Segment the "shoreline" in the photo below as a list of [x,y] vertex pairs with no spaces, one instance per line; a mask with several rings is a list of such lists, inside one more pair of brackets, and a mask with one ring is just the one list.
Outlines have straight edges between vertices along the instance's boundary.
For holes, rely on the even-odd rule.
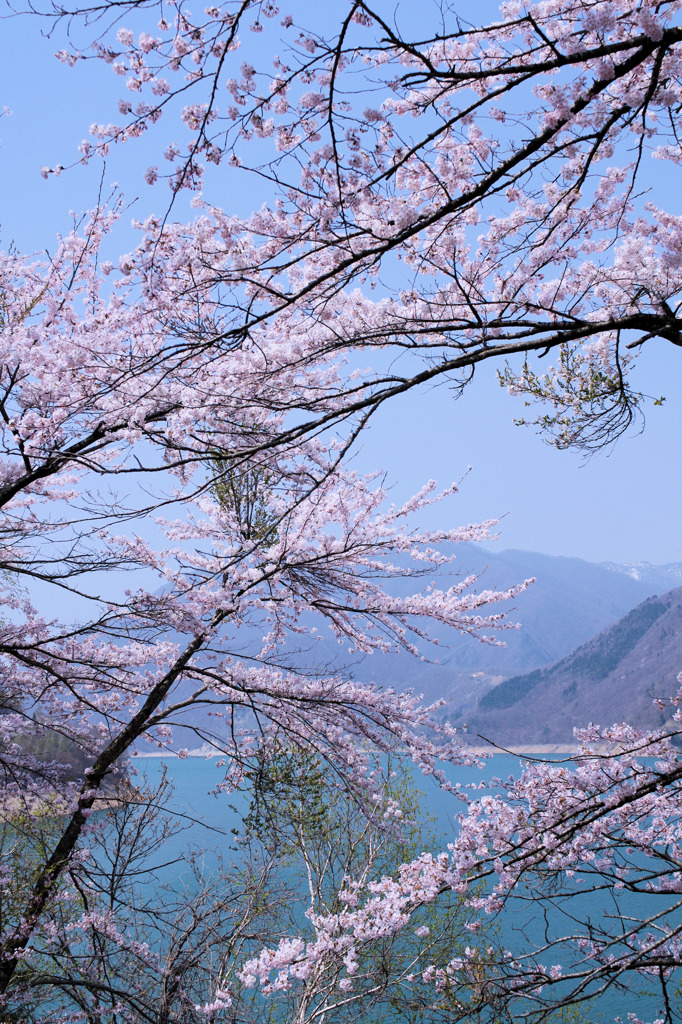
[[479,744],[467,746],[463,749],[475,754],[501,754],[515,756],[527,756],[566,755],[586,757],[605,755],[615,755],[621,753],[623,749],[622,745],[617,743],[600,742],[592,744],[587,752],[574,744],[515,744],[509,747],[497,746],[493,744],[483,746]]
[[182,756],[176,751],[154,751],[146,752],[137,750],[129,755],[132,761],[141,758],[172,758],[184,760],[190,758],[200,758],[209,759],[213,757],[223,757],[227,756],[224,750],[205,743],[200,747],[185,751]]
[[[585,756],[621,753],[621,745],[602,742],[592,745],[587,755],[576,744],[515,744],[509,747],[477,744],[462,744],[462,752],[477,754],[496,754],[516,756],[551,755],[578,755]],[[225,751],[206,745],[186,752],[181,758],[176,751],[153,751],[149,753],[138,751],[131,755],[131,760],[146,759],[179,759],[201,758],[209,760],[214,757],[226,757]]]

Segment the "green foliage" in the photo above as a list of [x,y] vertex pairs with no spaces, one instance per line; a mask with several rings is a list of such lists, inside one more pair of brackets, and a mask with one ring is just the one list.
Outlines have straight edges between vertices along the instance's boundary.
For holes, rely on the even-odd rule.
[[[559,348],[559,364],[543,373],[535,373],[526,358],[519,374],[508,364],[498,374],[499,383],[513,394],[527,396],[525,406],[537,404],[550,408],[529,423],[523,418],[515,419],[516,425],[532,425],[557,449],[576,447],[589,452],[603,447],[622,434],[638,415],[640,406],[646,396],[631,389],[625,371],[632,357],[619,355],[618,350],[586,352],[581,344],[564,344]],[[665,399],[657,399],[654,404],[661,405]]]
[[23,803],[17,798],[5,800],[0,821],[0,862],[6,875],[0,888],[0,933],[16,926],[20,918],[21,912],[37,877],[61,831],[62,824],[57,809],[46,800],[32,807]]
[[[329,767],[309,753],[287,743],[275,742],[261,754],[258,764],[249,775],[253,796],[244,822],[243,841],[252,864],[269,851],[275,862],[263,892],[264,920],[270,927],[269,946],[275,946],[279,938],[297,934],[309,939],[315,937],[306,913],[335,913],[345,908],[337,897],[347,878],[363,881],[396,875],[400,863],[411,861],[425,850],[442,848],[443,840],[433,832],[433,821],[424,817],[422,792],[415,786],[410,769],[397,757],[390,757],[374,771],[368,793],[373,811],[369,815],[359,799],[339,784]],[[455,893],[445,893],[436,901],[413,912],[409,927],[381,940],[372,940],[361,950],[351,991],[341,993],[336,986],[344,968],[340,958],[331,957],[325,968],[289,992],[266,999],[240,991],[238,1018],[280,1024],[321,1014],[326,1024],[364,1020],[377,1024],[424,1024],[449,1019],[450,1007],[434,996],[433,984],[422,981],[422,973],[433,964],[446,964],[469,948],[480,949],[481,964],[499,962],[500,951],[492,926],[476,935],[466,929],[471,915]],[[484,1008],[473,989],[459,995],[473,1021]],[[277,897],[287,888],[296,898],[278,904]],[[415,929],[425,930],[422,938],[415,937]]]
[[333,824],[328,801],[329,786],[318,760],[306,750],[276,742],[266,751],[260,750],[257,767],[246,773],[253,793],[247,813],[243,820],[243,835],[249,841],[257,841],[268,849],[276,849],[279,857],[295,856],[302,835],[330,834]]
[[86,738],[76,739],[59,733],[45,725],[38,718],[32,730],[16,734],[12,741],[20,746],[24,754],[32,755],[41,763],[55,762],[60,765],[59,776],[62,780],[82,780],[86,768],[92,764],[92,752],[88,748]]
[[279,864],[286,860],[294,862],[318,847],[325,849],[324,864],[327,875],[332,864],[342,861],[344,874],[327,880],[336,894],[353,861],[358,863],[371,860],[374,873],[393,872],[398,864],[431,847],[438,841],[432,830],[432,819],[425,817],[421,808],[422,795],[413,783],[410,771],[398,757],[388,756],[385,765],[375,767],[369,778],[368,793],[352,794],[338,779],[329,765],[308,750],[279,740],[261,749],[257,765],[247,775],[252,792],[249,808],[243,822],[243,837],[247,844],[259,843],[268,852],[276,852]]
[[220,507],[231,512],[234,516],[243,540],[260,544],[273,544],[277,538],[277,517],[273,514],[269,501],[274,483],[273,473],[268,466],[248,464],[242,467],[220,453],[213,453],[209,463],[212,474],[211,489]]
[[[63,825],[57,807],[44,800],[32,806],[24,803],[18,797],[4,802],[0,818],[0,926],[0,933],[5,934],[19,926],[24,908],[36,881],[61,833]],[[0,1008],[0,1024],[26,1024],[40,1021],[43,994],[32,988],[33,970],[27,963],[21,963],[15,977],[14,984],[22,993],[22,999]],[[54,908],[60,899],[57,891],[52,902]],[[73,905],[68,909],[75,910]]]
[[[230,990],[234,1005],[210,1019],[253,1024],[289,1024],[320,1019],[329,1024],[370,1021],[374,1024],[434,1024],[451,1019],[458,1005],[472,1021],[489,1017],[487,979],[502,955],[491,928],[477,934],[467,930],[469,911],[452,891],[413,913],[408,927],[361,949],[351,991],[339,990],[338,981],[346,974],[341,952],[333,952],[319,970],[269,999],[240,983],[238,972],[247,958],[296,934],[313,940],[315,932],[307,913],[333,913],[346,907],[337,897],[349,877],[361,883],[396,874],[400,864],[443,844],[422,812],[423,798],[407,765],[393,755],[374,767],[358,794],[347,790],[327,763],[292,743],[274,737],[263,746],[245,780],[251,799],[241,827],[241,864],[226,864],[207,872],[197,851],[187,851],[182,884],[153,885],[154,865],[164,861],[163,844],[178,827],[165,813],[168,782],[164,778],[154,792],[131,791],[130,798],[102,814],[88,838],[88,856],[64,880],[49,911],[54,934],[37,940],[15,981],[14,999],[5,1016],[7,1024],[37,1024],[76,1012],[99,1024],[148,1020],[168,1024],[196,1024],[203,1018],[196,1008],[211,1002],[217,990]],[[26,893],[58,834],[57,811],[45,806],[37,815],[18,812],[0,835],[0,852],[13,866],[2,924],[15,924]],[[423,982],[423,971],[461,955],[466,947],[475,952],[478,973],[473,985],[465,978],[456,992],[437,997],[432,982]],[[110,915],[119,939],[97,923],[99,915]],[[97,912],[86,928],[73,927],[84,912]]]

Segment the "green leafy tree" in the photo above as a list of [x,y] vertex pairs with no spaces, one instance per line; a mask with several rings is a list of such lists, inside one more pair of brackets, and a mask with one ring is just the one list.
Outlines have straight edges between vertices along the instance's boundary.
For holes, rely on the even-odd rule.
[[[339,894],[350,877],[361,884],[373,878],[395,877],[400,865],[438,844],[433,821],[423,814],[424,795],[413,781],[410,769],[396,756],[368,774],[364,798],[349,794],[328,766],[299,747],[276,739],[264,750],[249,777],[253,797],[244,821],[242,840],[249,862],[270,864],[263,896],[263,927],[270,947],[280,938],[295,934],[315,938],[311,922],[315,916],[342,912],[344,905]],[[399,1021],[415,1024],[449,1019],[454,997],[448,991],[436,997],[432,985],[420,977],[433,962],[449,962],[468,946],[478,948],[478,982],[484,984],[488,964],[498,960],[500,953],[493,927],[477,935],[468,930],[471,915],[452,891],[441,902],[420,908],[406,930],[369,945],[358,955],[351,988],[338,983],[346,967],[342,951],[331,951],[324,965],[277,998],[250,997],[244,988],[238,990],[238,1017],[284,1024],[323,1021],[327,1024],[358,1020],[394,1024]],[[276,915],[270,912],[270,897],[287,889],[293,897],[279,903]]]
[[265,465],[238,465],[226,454],[215,453],[208,466],[213,475],[211,488],[221,508],[233,515],[237,528],[243,541],[257,543],[273,543],[277,537],[277,517],[271,508],[270,499],[274,484],[274,472]]

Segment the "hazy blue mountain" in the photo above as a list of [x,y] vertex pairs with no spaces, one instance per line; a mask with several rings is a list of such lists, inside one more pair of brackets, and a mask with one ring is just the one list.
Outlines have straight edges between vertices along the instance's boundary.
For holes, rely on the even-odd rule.
[[619,564],[605,561],[602,566],[620,575],[625,575],[634,580],[656,589],[663,591],[682,584],[682,563],[669,563],[658,567],[645,562]]
[[671,714],[670,708],[657,708],[652,702],[655,697],[666,698],[678,692],[677,676],[682,668],[682,590],[681,586],[661,596],[649,598],[611,626],[553,665],[508,678],[482,696],[468,723],[471,734],[479,733],[499,743],[563,743],[572,741],[573,728],[594,722],[604,727],[620,720],[639,727],[656,727],[665,722]]
[[498,552],[473,545],[457,545],[457,559],[450,571],[458,574],[434,578],[438,586],[448,586],[458,577],[474,572],[480,574],[478,589],[505,589],[531,576],[536,581],[512,602],[498,605],[496,610],[507,610],[509,622],[519,623],[521,628],[498,633],[505,646],[492,646],[443,628],[433,630],[440,646],[422,650],[428,660],[422,663],[403,653],[364,659],[352,669],[356,676],[399,688],[412,687],[428,699],[445,698],[451,702],[450,714],[462,713],[474,706],[481,694],[504,678],[554,663],[652,594],[668,589],[682,577],[682,564],[661,567],[647,566],[636,579],[628,566],[591,563],[583,560],[512,550]]
[[682,564],[662,567],[647,566],[637,579],[627,566],[591,563],[580,559],[551,556],[516,550],[490,551],[471,545],[462,545],[456,563],[465,572],[483,570],[479,586],[486,588],[505,588],[525,578],[535,577],[535,583],[516,598],[510,620],[521,623],[521,629],[501,634],[506,644],[504,648],[487,648],[462,637],[450,638],[453,666],[507,675],[552,663],[607,625],[613,622],[650,595],[671,589],[682,581]]
[[[465,543],[454,547],[457,558],[453,565],[419,580],[394,581],[395,592],[408,592],[431,582],[444,589],[471,572],[480,574],[478,589],[506,588],[533,575],[537,581],[508,605],[500,603],[494,610],[507,610],[510,621],[522,624],[520,629],[499,632],[506,647],[489,646],[445,628],[433,629],[438,645],[422,646],[423,662],[404,652],[366,657],[349,654],[311,615],[309,624],[318,626],[322,634],[293,637],[283,660],[306,671],[345,672],[358,679],[401,690],[412,688],[429,700],[444,698],[449,701],[447,717],[457,717],[473,708],[482,694],[504,678],[521,674],[555,663],[652,594],[668,589],[682,577],[682,565],[637,567],[637,576],[631,566],[592,563],[582,560],[514,550],[497,551]],[[261,644],[262,631],[252,625],[235,636],[233,650],[246,656]],[[199,709],[184,716],[195,723],[204,719],[205,711]]]

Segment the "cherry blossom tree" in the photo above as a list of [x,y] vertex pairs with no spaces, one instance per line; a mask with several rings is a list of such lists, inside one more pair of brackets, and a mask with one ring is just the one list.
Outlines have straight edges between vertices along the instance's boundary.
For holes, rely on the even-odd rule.
[[[442,774],[436,759],[461,756],[452,730],[434,725],[419,699],[342,676],[332,667],[300,668],[295,642],[313,628],[304,611],[346,651],[418,650],[433,620],[485,640],[501,619],[484,608],[517,592],[475,591],[473,577],[458,579],[445,591],[417,581],[394,596],[385,581],[428,573],[451,559],[437,545],[488,536],[490,525],[424,533],[409,526],[413,512],[456,491],[437,492],[432,481],[408,503],[393,506],[380,478],[361,478],[344,464],[349,439],[311,438],[293,445],[275,444],[281,422],[268,397],[260,350],[201,343],[203,325],[220,315],[207,289],[200,304],[185,284],[193,266],[177,252],[164,274],[155,255],[158,278],[153,294],[129,269],[111,281],[111,266],[98,264],[98,253],[116,214],[99,209],[65,238],[51,261],[31,261],[10,252],[2,255],[2,371],[0,407],[2,438],[2,620],[0,631],[3,814],[11,820],[50,805],[66,816],[29,885],[2,924],[1,991],[10,992],[42,929],[49,930],[65,897],[61,883],[87,853],[83,843],[95,799],[141,739],[170,745],[173,727],[191,709],[196,733],[225,752],[225,788],[238,784],[272,721],[299,746],[316,751],[366,803],[369,755],[399,741],[425,770]],[[68,771],[50,737],[79,748],[79,771]],[[291,391],[317,386],[289,355]],[[196,726],[197,710],[212,714]]]
[[[301,361],[314,368],[330,353],[371,352],[370,369],[329,382],[323,393],[293,396],[288,405],[309,414],[296,421],[293,436],[307,436],[328,422],[367,414],[400,392],[444,375],[463,388],[478,364],[495,359],[509,389],[546,404],[538,421],[558,445],[600,446],[627,428],[645,400],[628,378],[641,351],[667,342],[678,346],[679,218],[668,202],[666,170],[679,164],[679,6],[676,1],[568,0],[537,4],[508,0],[491,23],[476,23],[455,4],[414,9],[352,0],[316,12],[296,3],[288,10],[268,0],[233,0],[193,16],[179,3],[167,4],[160,20],[138,2],[42,8],[45,17],[88,22],[95,47],[59,51],[68,64],[99,57],[126,81],[117,123],[94,124],[81,150],[84,161],[145,135],[161,118],[172,119],[166,137],[180,137],[147,172],[147,180],[167,179],[174,198],[185,189],[196,191],[199,219],[185,228],[154,220],[146,224],[154,254],[191,237],[200,274],[193,287],[209,279],[221,285],[220,320],[214,331],[215,344],[259,344],[265,353],[286,337]],[[225,208],[224,181],[258,174],[265,203],[249,216]],[[545,370],[529,357],[552,352],[557,362]]]
[[[166,840],[188,828],[167,813],[169,780],[165,775],[154,789],[139,783],[132,800],[111,803],[88,836],[88,858],[69,870],[77,882],[77,898],[62,899],[20,967],[23,1019],[44,1024],[81,1014],[88,1020],[148,1021],[153,1024],[226,1020],[289,1022],[309,1020],[395,1019],[396,1013],[415,1021],[434,1021],[432,985],[415,977],[436,954],[449,960],[474,942],[492,950],[490,935],[473,936],[466,930],[472,913],[456,895],[422,910],[418,932],[392,934],[359,958],[353,992],[338,986],[338,969],[313,972],[300,989],[270,1003],[238,978],[245,960],[271,940],[306,924],[306,910],[321,912],[337,905],[342,878],[392,870],[434,840],[420,806],[422,793],[415,788],[404,762],[392,755],[372,770],[373,812],[370,816],[340,785],[335,775],[307,752],[288,746],[286,739],[272,732],[246,782],[244,796],[250,799],[235,846],[218,853],[191,847],[177,855],[173,870],[182,872],[183,886],[169,882]],[[0,832],[5,848],[13,844],[14,897],[22,891],[44,844],[56,827],[54,818],[47,814],[22,821],[22,828]]]
[[[680,810],[682,767],[674,739],[681,735],[678,724],[672,734],[654,736],[623,726],[601,731],[595,728],[583,732],[581,752],[570,762],[529,761],[519,779],[492,781],[489,794],[470,802],[456,838],[440,856],[425,853],[400,868],[397,875],[345,881],[338,911],[313,916],[316,936],[307,942],[285,939],[245,964],[242,975],[247,984],[260,984],[266,993],[296,989],[303,979],[325,970],[341,972],[340,989],[353,991],[356,960],[369,947],[414,927],[415,915],[453,890],[479,918],[478,926],[500,914],[516,914],[521,946],[501,956],[493,947],[474,942],[450,960],[434,961],[418,978],[433,985],[434,1006],[446,1008],[452,1021],[480,1015],[487,1020],[543,1020],[562,1007],[579,1007],[612,988],[622,991],[622,1005],[636,1007],[642,992],[656,992],[660,1020],[677,1019],[679,975],[682,968],[680,910]],[[615,744],[611,755],[598,751],[604,740]],[[485,879],[486,893],[474,889]],[[476,933],[476,920],[467,926]]]
[[[393,552],[410,552],[428,566],[439,542],[482,535],[474,530],[415,538],[401,525],[433,492],[388,512],[380,483],[358,480],[347,467],[352,444],[378,407],[409,389],[444,376],[463,389],[480,363],[495,360],[506,387],[543,405],[538,423],[559,446],[599,447],[627,428],[644,402],[629,377],[637,358],[664,342],[679,346],[680,218],[661,191],[680,159],[680,1],[572,0],[503,4],[496,19],[476,25],[446,6],[433,19],[351,0],[329,10],[279,9],[269,0],[234,0],[194,16],[178,4],[103,3],[41,12],[90,30],[95,49],[60,51],[66,63],[102,59],[127,82],[118,124],[94,125],[80,155],[90,161],[180,111],[183,139],[154,160],[146,178],[169,180],[171,209],[189,189],[198,213],[190,224],[150,215],[136,250],[98,276],[94,257],[110,216],[101,212],[65,241],[49,268],[7,256],[3,337],[8,348],[4,402],[7,613],[4,625],[8,732],[41,727],[27,709],[33,703],[56,729],[72,734],[96,724],[103,737],[69,823],[4,948],[2,975],[7,986],[85,827],[94,794],[119,756],[151,729],[159,733],[188,703],[218,704],[227,718],[232,777],[255,750],[256,739],[236,733],[275,718],[295,738],[361,780],[357,741],[398,737],[427,768],[453,751],[426,738],[418,705],[338,678],[303,678],[287,665],[281,642],[311,606],[343,642],[363,651],[412,642],[429,615],[473,633],[488,629],[478,610],[492,595],[466,596],[464,587],[396,600],[380,588]],[[500,965],[472,953],[423,972],[457,1018],[482,1005],[495,1019],[507,1012],[537,1018],[637,976],[657,980],[667,1018],[680,957],[675,895],[679,886],[679,760],[673,739],[620,728],[604,733],[625,750],[604,756],[587,747],[573,773],[564,765],[530,765],[520,781],[469,806],[451,850],[405,863],[396,876],[345,885],[346,910],[314,916],[315,940],[294,937],[252,959],[243,978],[283,989],[330,969],[350,992],[357,951],[408,926],[414,910],[453,889],[483,913],[499,913],[518,899],[565,910],[566,930],[550,928]],[[24,576],[97,608],[74,627],[45,621],[13,581]],[[264,182],[265,202],[253,213],[224,209],[223,178],[251,172]],[[58,782],[55,766],[23,762],[16,745],[3,748],[4,761],[24,793],[37,775]],[[615,914],[598,922],[577,909],[585,887],[610,892]],[[268,620],[261,648],[236,657],[233,627]],[[155,581],[99,600],[99,580],[135,572]],[[153,513],[158,544],[134,525]],[[620,901],[627,891],[643,897],[633,911]],[[490,894],[470,894],[471,883],[487,879]]]

